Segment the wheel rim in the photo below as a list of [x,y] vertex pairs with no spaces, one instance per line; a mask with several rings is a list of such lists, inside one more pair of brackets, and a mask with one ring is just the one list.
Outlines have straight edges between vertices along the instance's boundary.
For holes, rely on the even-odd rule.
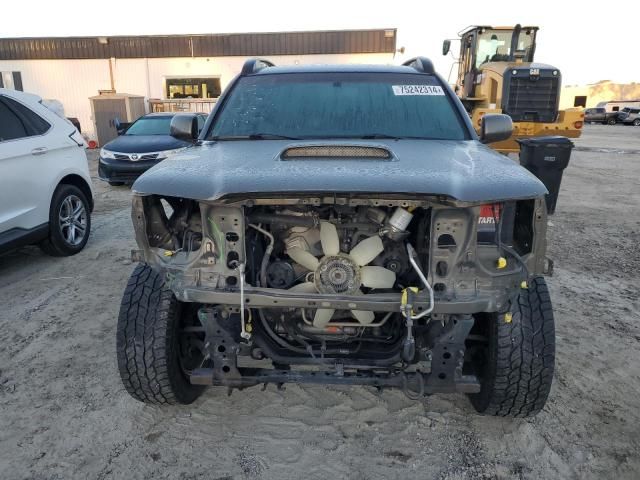
[[86,209],[81,199],[75,195],[70,195],[65,198],[61,204],[59,212],[59,226],[62,236],[66,243],[72,246],[77,246],[81,244],[86,235],[87,221]]

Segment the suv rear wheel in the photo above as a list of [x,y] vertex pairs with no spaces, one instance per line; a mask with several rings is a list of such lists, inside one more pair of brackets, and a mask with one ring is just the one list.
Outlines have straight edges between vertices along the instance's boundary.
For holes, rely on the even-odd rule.
[[55,191],[52,199],[49,216],[49,235],[40,245],[41,249],[46,253],[53,256],[67,256],[74,255],[82,250],[88,241],[91,227],[90,208],[85,194],[76,186],[67,184],[60,184]]
[[481,389],[479,393],[470,395],[471,402],[478,412],[489,415],[519,417],[527,417],[537,414],[544,406],[549,394],[553,378],[555,354],[555,331],[551,300],[545,280],[538,276],[531,283],[527,289],[523,289],[511,309],[511,319],[503,314],[491,314],[484,319],[488,344],[478,359],[482,366],[480,373]]
[[146,264],[139,264],[132,273],[122,299],[117,326],[117,358],[119,371],[123,384],[130,395],[137,400],[152,404],[189,404],[195,401],[203,391],[204,387],[190,384],[188,376],[190,371],[203,365],[203,357],[197,343],[202,341],[193,333],[186,333],[187,327],[198,327],[197,317],[190,304],[182,304],[165,285],[163,277]]

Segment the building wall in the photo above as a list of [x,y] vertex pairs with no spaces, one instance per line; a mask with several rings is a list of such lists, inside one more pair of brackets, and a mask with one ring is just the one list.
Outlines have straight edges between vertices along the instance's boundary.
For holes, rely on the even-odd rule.
[[88,130],[93,136],[93,129],[90,106],[88,98],[97,94],[99,89],[110,89],[108,61],[102,60],[13,60],[11,61],[0,61],[0,71],[20,71],[21,73],[24,91],[34,93],[44,98],[60,100],[64,106],[66,115],[70,117],[77,117],[82,125],[83,133]]
[[[76,117],[80,120],[83,132],[88,139],[95,139],[95,131],[88,98],[97,95],[99,90],[110,89],[111,85],[109,69],[109,60],[103,59],[90,60],[0,60],[0,71],[21,71],[24,90],[48,99],[56,99],[62,102],[67,116]],[[238,73],[247,57],[229,57],[200,58],[196,57],[120,59],[113,59],[113,68],[114,86],[117,92],[140,95],[150,98],[165,98],[165,77],[219,77],[223,90]],[[280,56],[270,56],[269,60],[278,65],[304,64],[353,63],[393,64],[393,54],[387,53],[367,54],[294,55]]]
[[562,88],[560,103],[560,109],[572,108],[574,105],[575,96],[587,96],[586,108],[596,107],[601,102],[608,102],[614,100],[633,100],[640,99],[640,83],[622,84],[607,81],[603,81],[595,84],[583,85],[579,86],[575,85],[566,86]]

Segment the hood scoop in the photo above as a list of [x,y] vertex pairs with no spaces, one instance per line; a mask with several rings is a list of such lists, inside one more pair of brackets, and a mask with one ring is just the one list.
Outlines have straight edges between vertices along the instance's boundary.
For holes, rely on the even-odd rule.
[[377,160],[390,161],[393,159],[392,153],[386,148],[380,146],[356,145],[304,145],[286,148],[279,157],[284,161],[297,160],[351,159]]

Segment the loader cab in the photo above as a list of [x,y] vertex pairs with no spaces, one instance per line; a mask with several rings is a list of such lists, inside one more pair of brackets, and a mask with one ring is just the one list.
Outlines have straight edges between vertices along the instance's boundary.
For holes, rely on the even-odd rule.
[[[476,26],[470,27],[460,33],[460,49],[458,74],[456,82],[460,90],[458,94],[463,98],[474,98],[474,86],[478,82],[477,77],[481,70],[493,63],[500,62],[516,62],[533,63],[538,27],[516,25],[515,27],[502,27]],[[447,54],[449,50],[450,40],[445,40],[442,53]]]

